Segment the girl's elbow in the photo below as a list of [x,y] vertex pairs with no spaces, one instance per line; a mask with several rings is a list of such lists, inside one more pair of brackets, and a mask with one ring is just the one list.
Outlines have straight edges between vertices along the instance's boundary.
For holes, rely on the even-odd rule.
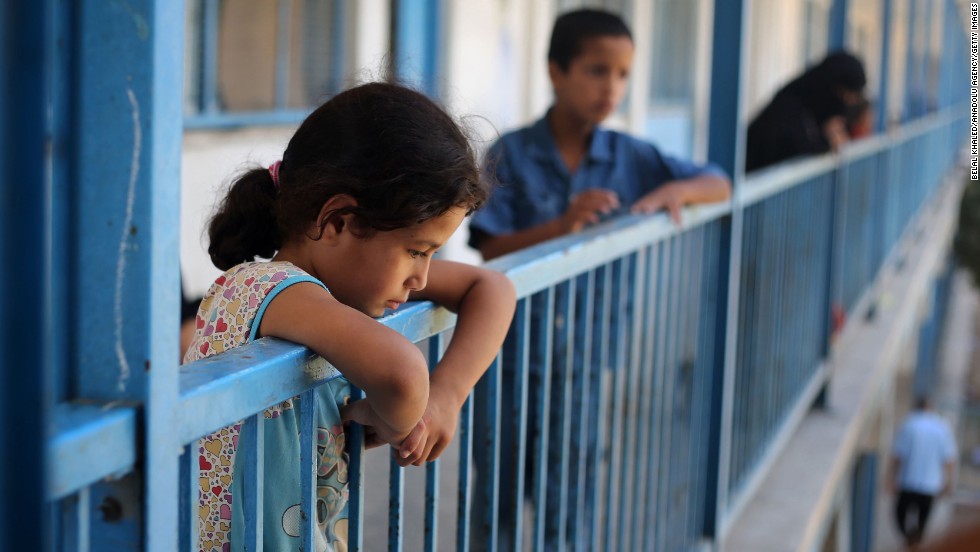
[[400,398],[403,403],[409,405],[418,405],[420,418],[428,399],[429,387],[429,377],[427,363],[420,350],[413,345],[404,350],[389,377],[390,395]]
[[496,302],[508,305],[512,308],[516,302],[516,289],[511,279],[501,272],[489,270],[484,270],[483,279],[491,290]]

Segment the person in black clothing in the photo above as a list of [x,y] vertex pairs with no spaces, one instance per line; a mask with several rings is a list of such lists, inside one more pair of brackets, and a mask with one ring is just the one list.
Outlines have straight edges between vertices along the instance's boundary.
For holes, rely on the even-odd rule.
[[846,117],[850,110],[864,101],[863,90],[867,81],[862,62],[851,54],[841,51],[832,53],[781,89],[749,125],[747,137],[745,171],[750,172],[797,156],[819,154],[835,150],[848,140]]

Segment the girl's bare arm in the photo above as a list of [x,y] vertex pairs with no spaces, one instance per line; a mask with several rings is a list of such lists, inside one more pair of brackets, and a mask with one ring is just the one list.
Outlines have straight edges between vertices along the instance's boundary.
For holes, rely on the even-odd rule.
[[[515,309],[515,289],[507,277],[497,272],[465,264],[436,260],[431,263],[426,289],[412,294],[412,300],[423,299],[431,300],[458,314],[457,324],[451,341],[443,357],[431,375],[429,405],[423,418],[428,434],[423,450],[413,450],[404,462],[418,464],[438,457],[454,436],[459,410],[472,389],[494,359],[504,340]],[[410,447],[407,443],[401,447],[403,452]]]
[[364,391],[368,402],[379,420],[386,426],[378,429],[388,443],[397,444],[414,428],[421,418],[428,400],[429,387],[427,366],[421,351],[401,335],[362,313],[339,302],[324,289],[312,283],[299,283],[285,289],[271,301],[265,312],[259,332],[259,336],[274,336],[307,346],[333,364],[355,385]]

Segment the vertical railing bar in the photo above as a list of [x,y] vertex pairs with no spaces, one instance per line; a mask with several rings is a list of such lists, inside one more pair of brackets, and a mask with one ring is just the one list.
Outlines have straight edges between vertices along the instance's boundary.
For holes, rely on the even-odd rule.
[[622,349],[623,355],[618,367],[621,376],[619,380],[619,394],[616,403],[616,411],[619,416],[618,423],[618,437],[616,441],[619,443],[617,493],[617,516],[616,521],[617,549],[630,549],[630,536],[628,530],[631,513],[629,508],[630,488],[629,476],[631,420],[634,416],[633,389],[635,385],[632,380],[633,342],[635,335],[632,322],[636,317],[631,308],[636,291],[635,282],[630,276],[634,273],[633,262],[635,253],[629,253],[624,258],[624,266],[620,279],[621,298],[625,296],[626,308],[620,309]]
[[470,543],[470,527],[472,508],[471,464],[473,459],[473,411],[474,393],[471,391],[460,412],[459,445],[459,469],[457,507],[457,543],[456,548],[457,552],[468,552]]
[[199,534],[200,470],[198,445],[199,441],[195,440],[185,446],[180,459],[179,467],[180,471],[179,491],[179,529],[180,533],[178,541],[181,550],[190,550],[198,546],[199,540]]
[[[789,329],[790,333],[786,347],[786,361],[789,366],[804,365],[812,360],[806,354],[806,336],[804,332],[806,323],[809,319],[807,292],[811,289],[809,275],[809,259],[805,254],[810,250],[807,246],[811,233],[803,231],[801,223],[805,219],[806,211],[813,208],[815,204],[812,192],[815,182],[814,178],[799,186],[800,199],[793,204],[789,219],[793,226],[792,244],[790,250],[796,259],[790,268],[791,279],[793,287],[790,296],[793,311],[790,315],[792,323]],[[789,395],[793,386],[790,378],[781,373],[778,385],[779,392],[785,396]]]
[[[743,442],[742,429],[744,410],[741,391],[746,373],[744,367],[751,364],[751,341],[756,329],[748,324],[754,316],[755,306],[755,295],[751,292],[756,286],[757,270],[755,252],[758,240],[755,236],[756,212],[762,207],[758,204],[743,209],[743,247],[740,253],[740,288],[729,290],[729,293],[738,294],[740,306],[736,326],[743,329],[738,332],[736,352],[735,373],[732,377],[732,384],[734,391],[732,395],[731,416],[727,467],[719,467],[719,471],[727,471],[728,477],[723,481],[719,478],[719,485],[725,482],[726,488],[718,491],[725,501],[719,507],[718,519],[727,519],[735,485],[740,476],[741,451]],[[724,270],[720,263],[713,268],[716,272]]]
[[664,287],[666,278],[662,278],[662,265],[661,261],[666,242],[660,242],[652,248],[649,257],[648,277],[651,291],[647,305],[646,317],[647,321],[646,360],[650,367],[651,387],[650,398],[652,410],[650,433],[646,450],[648,476],[645,495],[646,508],[643,550],[654,551],[659,525],[655,522],[660,511],[656,499],[660,481],[659,463],[660,439],[660,426],[663,422],[662,380],[663,368],[657,357],[660,351],[658,340],[664,326],[658,315],[666,296]]
[[534,448],[537,457],[535,469],[536,479],[536,487],[534,496],[535,508],[534,550],[544,550],[545,546],[547,510],[548,440],[549,442],[550,385],[552,368],[553,315],[555,304],[555,287],[549,287],[546,293],[545,306],[543,312],[547,314],[539,320],[542,339],[538,346],[541,347],[541,382],[536,415],[537,437]]
[[388,512],[389,516],[388,529],[388,552],[402,552],[403,548],[404,528],[404,475],[405,469],[398,465],[393,454],[389,456],[389,505]]
[[617,431],[617,422],[622,403],[618,391],[621,374],[619,364],[622,358],[619,345],[621,332],[619,327],[623,315],[621,298],[622,292],[621,281],[617,276],[622,270],[622,257],[612,262],[609,268],[611,273],[610,282],[615,281],[615,286],[610,285],[611,290],[609,327],[610,331],[608,352],[610,376],[610,387],[608,391],[608,442],[606,480],[604,490],[605,511],[603,545],[610,549],[615,549],[616,532],[611,529],[615,521],[614,503],[616,496],[616,452],[619,439]]
[[775,323],[773,319],[776,310],[774,290],[778,267],[774,265],[775,259],[775,252],[778,247],[778,234],[781,230],[776,223],[779,213],[780,201],[787,192],[785,191],[764,202],[761,224],[765,238],[761,245],[761,267],[759,280],[764,283],[757,288],[760,300],[758,313],[760,321],[756,342],[762,353],[750,367],[750,376],[748,380],[747,397],[754,393],[760,393],[760,400],[749,402],[750,407],[748,453],[743,469],[743,480],[747,478],[747,474],[755,470],[761,443],[764,439],[765,415],[772,407],[772,398],[765,392],[764,381],[774,358]]
[[76,493],[52,504],[52,511],[56,514],[60,513],[61,522],[59,529],[51,543],[52,549],[67,552],[89,552],[91,545],[90,531],[91,523],[91,495],[89,487],[83,487]]
[[664,510],[666,506],[661,498],[670,483],[663,460],[669,452],[669,443],[664,436],[671,422],[668,397],[665,381],[669,370],[667,351],[668,337],[672,320],[669,319],[669,304],[672,291],[671,275],[673,240],[667,240],[661,243],[658,276],[661,301],[657,305],[658,327],[655,363],[657,383],[660,390],[658,397],[658,407],[659,415],[654,457],[656,463],[657,483],[654,489],[656,493],[649,498],[655,502],[654,533],[653,550],[660,550],[664,547],[662,543],[666,529]]
[[[593,332],[595,320],[595,269],[588,272],[585,278],[584,307],[582,316],[577,316],[577,324],[581,323],[584,329],[582,349],[582,369],[580,375],[582,379],[580,404],[581,406],[578,419],[579,444],[577,464],[578,468],[575,518],[576,536],[574,544],[574,550],[585,550],[586,539],[591,537],[585,509],[594,510],[592,500],[586,501],[587,490],[591,485],[587,476],[589,469],[589,458],[588,451],[599,447],[588,444],[598,442],[598,435],[589,431],[591,417],[596,414],[590,406],[598,402],[593,400],[592,379],[597,367],[593,361]],[[591,481],[595,481],[594,476]]]
[[515,385],[511,416],[516,422],[516,452],[517,464],[514,468],[515,485],[512,500],[513,516],[511,525],[513,530],[510,546],[513,551],[520,551],[523,546],[523,530],[526,459],[527,417],[529,366],[530,296],[519,300],[517,304],[514,317],[517,359],[513,359],[509,362],[516,362]]
[[488,488],[481,489],[485,502],[484,518],[482,527],[489,551],[497,550],[498,540],[500,484],[500,464],[501,452],[500,447],[501,413],[501,357],[499,351],[484,377],[487,382],[487,421],[492,427],[484,428],[490,432],[480,437],[485,443],[484,449],[491,457],[490,478],[484,481]]
[[438,540],[438,513],[439,503],[438,499],[439,493],[440,460],[436,459],[426,464],[426,489],[425,520],[424,548],[427,552],[431,552],[437,550]]
[[603,473],[608,471],[608,463],[604,464],[605,450],[612,445],[607,438],[607,431],[600,431],[601,426],[609,417],[605,414],[610,405],[607,400],[606,375],[608,368],[611,318],[612,274],[612,264],[608,263],[602,267],[601,299],[598,329],[595,339],[599,346],[598,378],[599,386],[596,392],[598,400],[590,431],[596,432],[597,436],[596,446],[592,454],[592,460],[595,467],[591,498],[591,550],[599,550],[608,541],[603,539],[603,528],[608,526],[608,517],[602,514],[603,510],[600,506],[608,494],[608,487],[602,485]]
[[292,0],[279,0],[278,7],[276,34],[275,96],[274,100],[276,109],[286,109],[288,102],[290,70],[291,38],[291,6]]
[[611,528],[615,522],[618,531],[608,541],[611,549],[617,549],[622,535],[622,510],[618,507],[621,500],[621,458],[623,454],[623,445],[621,436],[623,432],[623,412],[625,389],[625,374],[623,374],[627,360],[627,335],[625,330],[628,308],[628,298],[625,292],[629,286],[628,277],[631,265],[629,256],[624,256],[616,261],[619,271],[616,291],[617,317],[614,326],[615,360],[612,364],[613,374],[612,392],[614,395],[611,404],[613,416],[610,434],[611,448],[609,482],[610,491],[607,507],[610,517],[608,523]]
[[312,389],[300,394],[300,476],[301,498],[300,514],[301,532],[301,550],[307,552],[316,550],[315,546],[316,518],[316,491],[315,476],[316,466],[314,453],[316,428],[316,391]]
[[633,496],[633,514],[631,522],[631,531],[635,534],[638,530],[640,534],[633,537],[633,547],[641,549],[645,546],[646,510],[647,495],[643,491],[646,487],[649,476],[649,464],[643,461],[649,452],[649,436],[654,417],[653,407],[656,391],[652,383],[652,365],[650,356],[653,326],[650,322],[650,313],[656,300],[654,290],[655,283],[652,269],[655,265],[654,254],[655,244],[644,248],[644,260],[642,285],[643,289],[643,299],[634,303],[636,320],[641,324],[640,337],[636,346],[639,371],[637,389],[642,401],[638,413],[636,454],[637,460],[634,464],[634,474],[635,488]]
[[[239,454],[244,455],[242,464],[246,471],[243,483],[243,499],[242,503],[244,518],[244,547],[247,552],[259,552],[263,550],[264,461],[264,443],[263,412],[249,417],[243,423],[239,441],[247,446],[239,447]],[[311,428],[311,439],[309,447],[312,452],[312,436],[315,432]],[[301,440],[301,446],[307,447],[306,442]],[[308,512],[315,511],[312,507]],[[306,425],[304,419],[304,430]]]
[[[702,407],[706,404],[704,395],[707,388],[698,365],[699,351],[707,350],[707,346],[702,347],[705,337],[702,321],[711,318],[700,316],[692,317],[691,322],[693,336],[691,342],[693,346],[691,361],[691,382],[692,386],[691,399],[691,455],[694,460],[692,467],[694,487],[693,501],[689,508],[688,535],[692,540],[701,537],[699,528],[703,526],[704,499],[702,483],[706,472],[704,463],[702,462],[703,446],[702,436],[707,432],[703,425]],[[695,235],[692,246],[692,269],[695,294],[694,299],[695,306],[691,312],[706,313],[704,298],[708,295],[705,285],[704,255],[712,245],[707,245],[709,232],[713,225],[707,225],[700,228]]]
[[763,455],[763,450],[769,443],[774,434],[774,430],[783,410],[782,399],[777,392],[775,380],[779,371],[785,366],[782,356],[786,320],[783,319],[783,301],[786,291],[786,258],[788,222],[788,210],[798,192],[797,186],[779,195],[780,199],[776,204],[774,221],[776,228],[772,267],[774,276],[774,284],[770,292],[772,296],[772,311],[770,319],[773,333],[771,344],[772,357],[762,384],[770,401],[768,410],[764,412],[763,425],[764,435],[758,444],[757,459]]
[[[363,536],[364,504],[364,464],[363,460],[364,450],[364,428],[359,424],[352,422],[350,426],[349,459],[348,476],[349,480],[349,496],[348,509],[349,517],[348,546],[350,552],[361,552],[364,541]],[[351,383],[350,388],[350,402],[364,399],[364,393]]]
[[672,537],[671,531],[675,529],[673,519],[677,514],[674,502],[676,480],[675,473],[675,458],[677,451],[674,441],[678,423],[676,417],[676,385],[680,364],[680,342],[684,314],[682,310],[683,299],[688,287],[688,280],[683,273],[684,265],[684,243],[683,236],[672,238],[670,289],[668,318],[670,322],[668,327],[667,378],[664,389],[665,397],[664,403],[665,411],[669,413],[667,430],[664,439],[665,447],[665,479],[668,483],[663,489],[665,501],[663,511],[665,528],[664,534],[665,550],[675,545],[668,539]]
[[631,255],[633,270],[630,306],[632,311],[629,347],[630,353],[626,379],[628,383],[627,416],[624,422],[624,450],[622,471],[623,475],[622,510],[620,525],[624,530],[620,533],[626,540],[626,548],[633,549],[635,541],[635,521],[636,509],[632,507],[635,501],[636,489],[636,468],[638,464],[635,460],[639,438],[637,438],[640,411],[640,382],[641,342],[643,330],[643,320],[641,306],[645,300],[646,276],[645,269],[647,265],[646,258],[647,248],[642,248]]
[[[440,472],[439,458],[426,464],[426,475],[424,545],[424,551],[433,552],[437,549],[438,539],[439,482]],[[443,333],[431,336],[428,343],[429,347],[428,354],[430,372],[434,370],[441,358],[443,347]]]
[[[693,414],[691,402],[693,387],[693,380],[687,381],[685,372],[687,364],[687,342],[694,333],[690,327],[695,311],[691,307],[691,298],[696,288],[690,267],[692,252],[692,242],[696,229],[681,234],[676,238],[680,243],[678,273],[680,292],[678,298],[677,326],[678,330],[675,340],[675,372],[680,371],[687,384],[684,389],[684,400],[688,410],[682,423],[687,425],[688,431],[681,433],[687,437],[686,445],[671,446],[672,450],[670,465],[672,470],[679,453],[686,452],[677,463],[683,474],[682,480],[686,483],[682,506],[673,504],[670,510],[675,516],[680,516],[679,522],[673,525],[679,529],[684,526],[688,518],[689,499],[691,495],[690,481],[691,469],[689,463],[693,426],[691,425]],[[686,534],[681,533],[678,538],[686,543]],[[678,411],[675,406],[671,412]],[[672,476],[672,480],[679,479]],[[675,420],[673,425],[678,425]]]
[[577,287],[575,278],[571,277],[560,285],[564,288],[564,292],[559,309],[564,320],[563,329],[565,334],[564,339],[565,351],[558,351],[562,356],[562,366],[561,383],[562,387],[561,402],[561,416],[560,420],[561,428],[561,449],[563,453],[558,461],[559,467],[560,497],[557,514],[558,530],[557,541],[559,550],[565,550],[566,544],[570,459],[571,441],[571,418],[572,388],[574,371],[575,309]]

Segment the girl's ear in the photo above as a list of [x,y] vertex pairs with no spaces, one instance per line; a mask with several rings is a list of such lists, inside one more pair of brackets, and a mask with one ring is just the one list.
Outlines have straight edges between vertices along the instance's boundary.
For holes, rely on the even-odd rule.
[[352,196],[345,194],[339,194],[333,196],[324,203],[318,215],[316,222],[316,226],[320,231],[316,233],[323,239],[331,240],[334,239],[344,232],[349,230],[352,216],[350,209],[357,206],[357,202]]

